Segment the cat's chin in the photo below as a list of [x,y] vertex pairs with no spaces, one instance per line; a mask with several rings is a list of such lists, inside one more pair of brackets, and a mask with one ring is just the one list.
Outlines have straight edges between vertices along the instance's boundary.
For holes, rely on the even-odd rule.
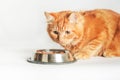
[[71,46],[71,44],[60,44],[61,46],[68,50],[69,50],[69,49]]
[[64,43],[61,44],[60,42],[60,45],[65,46],[68,44],[62,44]]
[[67,45],[68,44],[60,43],[59,43],[61,46],[66,47]]

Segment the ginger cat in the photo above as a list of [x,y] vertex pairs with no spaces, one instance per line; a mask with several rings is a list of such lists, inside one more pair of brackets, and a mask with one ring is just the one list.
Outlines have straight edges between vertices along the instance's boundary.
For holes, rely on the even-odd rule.
[[70,11],[52,12],[51,13],[45,12],[46,20],[47,18],[48,27],[47,32],[48,30],[49,35],[54,41],[58,43],[62,46],[67,50],[69,50],[76,59],[85,59],[89,58],[93,56],[97,56],[112,57],[116,56],[116,57],[120,56],[120,14],[117,13],[111,10],[103,9],[95,9],[97,10],[83,11],[85,12]]

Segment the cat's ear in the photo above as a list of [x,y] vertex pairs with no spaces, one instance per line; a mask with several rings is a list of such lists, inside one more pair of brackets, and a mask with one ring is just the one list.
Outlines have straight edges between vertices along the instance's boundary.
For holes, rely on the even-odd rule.
[[71,23],[76,23],[77,21],[77,17],[76,13],[71,13],[69,17],[70,24]]
[[54,16],[47,12],[44,12],[45,15],[47,20],[47,23],[50,24],[55,20]]

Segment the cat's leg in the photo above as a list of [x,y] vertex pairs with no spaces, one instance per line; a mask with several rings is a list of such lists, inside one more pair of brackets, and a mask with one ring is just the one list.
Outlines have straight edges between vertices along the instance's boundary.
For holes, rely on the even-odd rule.
[[74,55],[75,59],[79,60],[80,59],[89,59],[90,58],[90,54],[87,53],[82,51],[78,51],[80,52],[76,52]]
[[68,53],[68,57],[70,61],[73,61],[74,59],[72,54],[70,53]]
[[103,56],[106,57],[120,57],[120,49],[119,51],[111,50],[113,49],[108,49],[104,52]]
[[114,36],[114,39],[112,39],[111,43],[107,46],[105,51],[104,52],[103,56],[108,57],[120,57],[120,21],[118,27]]
[[111,42],[111,43],[106,49],[103,54],[104,57],[120,57],[120,36],[116,38],[118,39],[116,40]]
[[100,38],[98,39],[93,40],[86,45],[86,46],[79,50],[74,54],[74,57],[77,59],[87,59],[93,56],[95,56],[99,55],[100,51],[101,53],[103,49],[103,44],[104,44],[103,40],[101,40]]

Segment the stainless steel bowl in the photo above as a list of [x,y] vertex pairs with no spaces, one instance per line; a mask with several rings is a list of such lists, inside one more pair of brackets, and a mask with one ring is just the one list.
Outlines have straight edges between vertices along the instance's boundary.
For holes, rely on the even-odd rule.
[[47,64],[54,64],[67,63],[72,63],[76,61],[74,57],[73,59],[73,55],[72,57],[71,53],[69,53],[69,51],[61,49],[52,49],[46,50],[48,49],[43,49],[41,50],[37,50],[37,51],[34,56],[34,58],[28,58],[28,60],[26,61],[33,63]]

